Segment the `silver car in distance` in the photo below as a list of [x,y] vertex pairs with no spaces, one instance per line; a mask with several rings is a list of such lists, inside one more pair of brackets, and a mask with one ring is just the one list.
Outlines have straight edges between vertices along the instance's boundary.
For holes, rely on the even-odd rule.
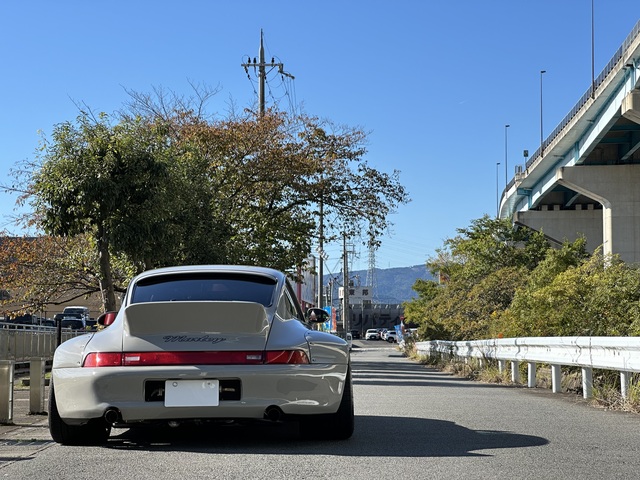
[[130,282],[119,313],[109,312],[99,317],[100,330],[68,340],[59,346],[54,355],[49,403],[49,430],[54,441],[64,444],[99,444],[107,441],[112,428],[131,428],[152,424],[178,425],[191,422],[298,421],[302,437],[318,439],[348,439],[355,428],[349,350],[346,341],[334,335],[311,329],[313,323],[326,321],[327,312],[311,308],[304,317],[291,285],[283,273],[268,268],[237,266],[191,266],[156,269],[141,274]]

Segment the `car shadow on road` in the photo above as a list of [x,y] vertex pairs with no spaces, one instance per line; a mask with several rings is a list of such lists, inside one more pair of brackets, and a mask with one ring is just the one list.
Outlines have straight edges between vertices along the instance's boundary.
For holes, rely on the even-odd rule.
[[105,448],[129,450],[167,451],[181,451],[207,453],[248,454],[367,456],[406,457],[446,457],[493,456],[497,449],[538,447],[548,444],[546,438],[504,431],[473,430],[449,421],[413,418],[378,416],[357,416],[355,432],[351,439],[342,441],[309,441],[300,439],[296,422],[268,425],[258,424],[254,425],[204,426],[193,427],[132,429],[124,431],[114,430]]

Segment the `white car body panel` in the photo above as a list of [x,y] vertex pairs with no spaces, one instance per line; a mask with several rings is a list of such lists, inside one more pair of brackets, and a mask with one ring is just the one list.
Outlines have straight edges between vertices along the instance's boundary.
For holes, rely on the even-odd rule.
[[[59,346],[54,355],[52,378],[60,418],[69,425],[82,425],[90,420],[102,417],[108,409],[117,409],[123,426],[140,422],[183,419],[263,419],[267,408],[276,406],[286,415],[309,415],[335,413],[339,408],[347,378],[350,360],[347,343],[335,335],[310,329],[304,322],[296,318],[282,318],[277,312],[278,301],[285,291],[286,278],[280,272],[252,267],[233,267],[199,266],[164,269],[144,273],[134,279],[126,293],[123,305],[112,324],[103,330],[73,338]],[[247,301],[174,301],[131,303],[133,286],[141,280],[155,276],[191,272],[206,272],[260,275],[274,279],[278,295],[269,306]],[[311,361],[307,364],[258,364],[118,366],[82,367],[85,358],[92,353],[115,352],[207,352],[265,351],[303,350]],[[217,406],[166,407],[163,401],[149,400],[151,385],[164,385],[165,380],[220,380],[220,392],[224,387],[224,382],[240,382],[239,398],[229,400],[221,398]]]

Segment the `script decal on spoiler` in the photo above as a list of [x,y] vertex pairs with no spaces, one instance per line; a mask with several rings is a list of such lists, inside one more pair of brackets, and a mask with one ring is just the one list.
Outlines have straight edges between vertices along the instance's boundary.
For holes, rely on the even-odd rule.
[[204,343],[216,344],[226,340],[226,338],[220,337],[216,337],[208,335],[199,336],[177,335],[169,335],[162,337],[165,343],[183,342]]

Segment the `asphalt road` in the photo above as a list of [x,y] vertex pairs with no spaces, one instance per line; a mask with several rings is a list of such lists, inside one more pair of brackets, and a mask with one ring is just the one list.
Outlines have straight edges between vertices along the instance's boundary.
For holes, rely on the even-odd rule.
[[496,386],[466,381],[419,365],[403,357],[392,345],[381,342],[356,342],[368,348],[355,348],[352,355],[356,412],[356,432],[350,440],[338,442],[302,441],[294,424],[282,428],[236,427],[192,432],[177,437],[175,429],[170,437],[158,432],[136,435],[126,430],[115,430],[107,446],[101,447],[66,447],[43,441],[24,459],[0,463],[0,478],[19,479],[174,479],[403,479],[538,479],[551,478],[574,479],[634,479],[640,477],[640,416],[602,410],[589,406],[573,395],[554,395],[545,390]]

